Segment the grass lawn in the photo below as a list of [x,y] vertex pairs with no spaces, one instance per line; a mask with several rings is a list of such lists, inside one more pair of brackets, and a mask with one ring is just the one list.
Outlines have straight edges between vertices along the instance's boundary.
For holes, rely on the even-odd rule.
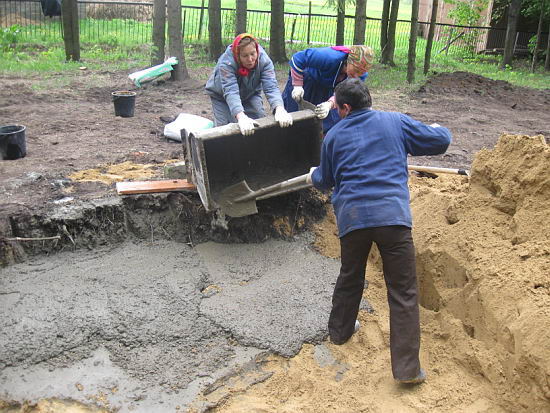
[[[85,66],[91,71],[122,71],[130,73],[150,66],[150,47],[146,45],[126,45],[113,45],[82,44],[81,62],[65,62],[65,53],[62,44],[28,44],[9,49],[0,49],[0,76],[38,74],[44,77],[61,74],[69,78],[77,74],[80,66]],[[529,73],[529,61],[515,61],[513,69],[498,70],[499,56],[487,56],[471,58],[458,58],[441,54],[432,57],[431,72],[466,71],[482,75],[491,79],[507,81],[515,85],[536,88],[550,88],[550,76],[540,65],[535,73]],[[387,67],[376,63],[371,71],[368,79],[369,87],[379,90],[395,89],[414,90],[424,83],[426,79],[422,72],[424,55],[417,53],[416,81],[410,86],[406,81],[406,64],[407,54],[405,50],[396,52],[396,67]],[[194,69],[214,66],[214,62],[207,60],[206,45],[202,44],[187,45],[185,49],[186,63],[192,75]],[[287,70],[287,65],[276,65],[280,70]],[[287,48],[287,55],[291,56],[292,50]]]

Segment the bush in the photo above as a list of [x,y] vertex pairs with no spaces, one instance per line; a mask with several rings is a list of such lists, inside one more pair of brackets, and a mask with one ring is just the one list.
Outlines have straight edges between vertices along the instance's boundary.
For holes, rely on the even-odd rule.
[[0,29],[0,46],[4,52],[10,49],[15,49],[20,31],[20,26],[16,25],[12,25],[11,27],[7,28]]

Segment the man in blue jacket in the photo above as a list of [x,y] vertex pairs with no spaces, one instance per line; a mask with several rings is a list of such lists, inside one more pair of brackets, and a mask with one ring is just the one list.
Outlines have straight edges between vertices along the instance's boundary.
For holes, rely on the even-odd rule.
[[348,79],[335,88],[336,107],[342,120],[331,129],[323,141],[320,166],[311,170],[308,180],[318,189],[327,190],[334,187],[332,201],[337,221],[341,246],[341,269],[334,290],[328,326],[331,342],[343,345],[359,327],[357,316],[364,286],[367,259],[373,242],[378,246],[382,260],[390,313],[390,347],[393,377],[400,383],[422,383],[425,379],[425,373],[419,363],[420,330],[414,243],[411,235],[412,221],[409,202],[407,155],[434,155],[444,153],[452,140],[449,130],[436,124],[429,126],[400,113],[375,111],[371,109],[372,102],[368,87],[360,79]]

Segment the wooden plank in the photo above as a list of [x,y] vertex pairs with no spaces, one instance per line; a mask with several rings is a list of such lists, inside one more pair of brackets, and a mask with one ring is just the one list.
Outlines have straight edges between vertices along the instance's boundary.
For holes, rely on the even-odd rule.
[[117,193],[120,195],[150,193],[173,192],[174,191],[196,191],[196,186],[185,179],[175,179],[173,180],[149,181],[121,182],[117,182],[116,185]]

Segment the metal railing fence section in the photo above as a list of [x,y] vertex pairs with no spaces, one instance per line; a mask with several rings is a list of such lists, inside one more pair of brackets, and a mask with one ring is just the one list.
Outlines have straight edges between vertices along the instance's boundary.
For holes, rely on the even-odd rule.
[[[123,44],[133,46],[151,43],[153,3],[86,0],[78,1],[80,21],[80,34],[82,42],[104,44],[115,46]],[[0,0],[0,29],[16,25],[19,30],[18,36],[21,41],[30,41],[59,42],[62,37],[62,24],[59,16],[49,17],[43,16],[40,0]],[[499,44],[504,41],[505,30],[483,27],[466,27],[447,24],[437,24],[436,28],[432,53],[463,56],[476,54],[488,44]],[[287,43],[294,44],[298,47],[332,45],[336,37],[336,15],[285,13],[285,35]],[[184,41],[188,43],[208,41],[208,9],[195,6],[182,6],[183,31]],[[270,11],[254,10],[247,10],[247,30],[259,38],[263,45],[269,45],[271,15]],[[364,43],[380,51],[380,37],[381,19],[367,17]],[[396,54],[407,52],[410,34],[410,21],[398,20],[396,25],[395,48]],[[235,9],[222,8],[222,40],[227,45],[235,36]],[[354,16],[345,16],[344,44],[352,44],[354,32]],[[417,55],[423,52],[427,40],[419,36],[417,43]],[[518,40],[524,43],[530,38],[531,33],[519,33]],[[419,22],[419,31],[427,34],[429,23]]]

